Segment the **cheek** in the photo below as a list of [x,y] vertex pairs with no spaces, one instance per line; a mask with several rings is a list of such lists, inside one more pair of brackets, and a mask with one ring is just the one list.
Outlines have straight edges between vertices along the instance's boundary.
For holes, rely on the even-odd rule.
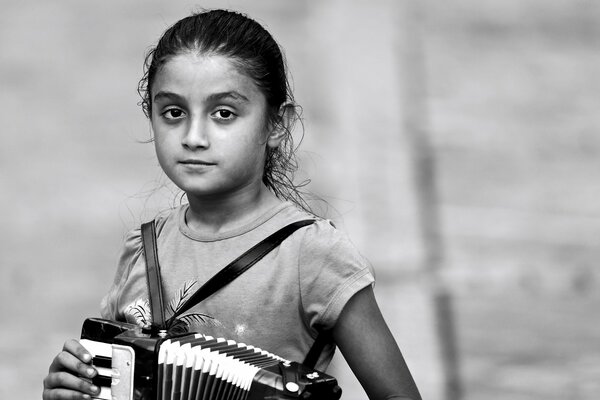
[[164,148],[155,140],[154,145],[155,143],[155,151],[157,159],[159,163],[159,164],[164,171],[167,172],[168,167],[166,154]]
[[151,123],[151,127],[153,143],[158,154],[159,150],[164,152],[170,145],[168,138],[173,135],[169,135],[170,131],[169,131],[168,127],[162,124],[152,121]]
[[164,168],[168,162],[173,151],[172,149],[172,145],[169,141],[165,140],[164,136],[159,133],[154,132],[154,138],[153,142],[156,155],[160,165]]
[[253,139],[248,138],[235,144],[235,151],[226,156],[230,165],[235,165],[239,173],[244,175],[248,173],[255,174],[258,170],[263,168],[266,155],[266,144],[259,142],[258,138],[254,137]]

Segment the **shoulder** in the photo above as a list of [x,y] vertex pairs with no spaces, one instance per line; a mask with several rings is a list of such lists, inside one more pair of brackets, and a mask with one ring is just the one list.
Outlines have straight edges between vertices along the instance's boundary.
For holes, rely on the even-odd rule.
[[[143,247],[141,228],[142,224],[131,229],[125,234],[121,259],[123,261],[127,260],[131,263],[136,261],[141,255]],[[179,207],[163,212],[157,215],[154,220],[156,227],[156,234],[159,238],[163,232],[171,225],[177,226],[177,219],[179,214],[184,206]]]
[[335,326],[337,320],[346,303],[358,292],[368,286],[373,284],[375,279],[372,266],[351,241],[347,235],[327,220],[318,219],[315,223],[309,226],[304,230],[298,253],[298,276],[303,308],[308,327],[329,329]]
[[346,233],[335,226],[330,220],[322,219],[318,219],[305,230],[302,238],[301,249],[301,253],[312,258],[319,258],[323,261],[338,262],[351,262],[355,264],[369,265],[368,261],[365,259]]
[[345,262],[350,261],[364,265],[369,265],[368,261],[362,256],[347,234],[342,230],[337,228],[331,220],[319,217],[300,209],[289,202],[277,215],[278,222],[276,222],[276,226],[281,226],[291,223],[303,220],[314,220],[314,223],[300,229],[292,235],[292,242],[296,243],[299,254],[299,259],[300,263],[314,260],[319,260]]

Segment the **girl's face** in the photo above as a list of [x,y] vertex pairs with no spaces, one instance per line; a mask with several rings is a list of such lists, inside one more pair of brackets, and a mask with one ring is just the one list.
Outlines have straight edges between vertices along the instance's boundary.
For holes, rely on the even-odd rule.
[[164,64],[157,74],[151,88],[152,98],[151,124],[154,134],[156,152],[160,165],[170,179],[190,196],[203,197],[227,196],[261,187],[267,146],[276,147],[281,140],[275,132],[269,132],[267,120],[267,103],[264,95],[250,77],[239,72],[225,56],[211,55],[182,54],[172,58]]

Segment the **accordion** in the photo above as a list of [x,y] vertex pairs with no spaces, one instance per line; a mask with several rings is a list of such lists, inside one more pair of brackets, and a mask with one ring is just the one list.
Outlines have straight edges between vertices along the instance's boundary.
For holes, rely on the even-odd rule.
[[287,399],[338,400],[342,394],[335,378],[298,363],[289,361],[261,349],[229,340],[191,333],[173,335],[152,333],[135,325],[96,318],[88,318],[82,326],[81,343],[93,356],[92,363],[99,372],[92,382],[102,389],[97,399],[122,400],[144,399],[169,400],[232,400]]

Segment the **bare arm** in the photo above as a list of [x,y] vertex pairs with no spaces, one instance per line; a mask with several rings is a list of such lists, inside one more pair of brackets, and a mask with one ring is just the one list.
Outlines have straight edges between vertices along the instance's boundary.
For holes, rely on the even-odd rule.
[[422,400],[420,395],[400,350],[383,317],[378,306],[371,287],[368,287],[355,294],[345,307],[333,330],[333,337],[341,352],[371,400],[396,399]]

